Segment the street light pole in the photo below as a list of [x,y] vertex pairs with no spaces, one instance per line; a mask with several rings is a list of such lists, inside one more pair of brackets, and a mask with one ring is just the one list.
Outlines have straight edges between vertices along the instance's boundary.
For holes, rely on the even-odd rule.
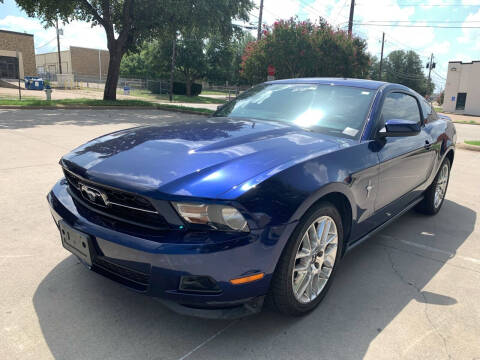
[[101,56],[101,51],[102,50],[98,49],[98,53],[99,65],[99,79],[101,82],[102,78],[102,73]]
[[18,50],[16,52],[17,64],[17,68],[18,86],[19,96],[19,100],[21,100],[21,89],[20,72],[20,58]]

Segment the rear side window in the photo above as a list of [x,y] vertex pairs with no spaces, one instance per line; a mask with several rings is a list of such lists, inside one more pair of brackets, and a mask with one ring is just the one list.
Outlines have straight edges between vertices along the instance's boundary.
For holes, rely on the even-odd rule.
[[437,118],[438,118],[436,113],[429,102],[424,99],[421,100],[421,105],[424,117],[426,123],[437,120]]
[[432,113],[432,108],[430,104],[425,100],[422,100],[421,103],[422,108],[424,116],[424,118],[428,118]]
[[402,93],[389,93],[385,99],[382,110],[382,119],[383,125],[387,120],[394,119],[400,119],[413,121],[417,123],[421,121],[420,113],[417,101],[413,96]]

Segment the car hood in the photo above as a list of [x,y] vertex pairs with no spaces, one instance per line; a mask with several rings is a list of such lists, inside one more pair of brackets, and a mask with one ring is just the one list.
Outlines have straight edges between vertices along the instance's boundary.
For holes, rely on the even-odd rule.
[[285,123],[244,119],[218,118],[210,118],[167,123],[160,126],[146,126],[119,131],[93,140],[81,146],[62,158],[62,165],[89,180],[131,191],[147,194],[154,192],[175,195],[181,195],[204,198],[221,198],[222,194],[236,188],[255,176],[288,163],[297,163],[306,158],[350,146],[354,141],[308,131]]

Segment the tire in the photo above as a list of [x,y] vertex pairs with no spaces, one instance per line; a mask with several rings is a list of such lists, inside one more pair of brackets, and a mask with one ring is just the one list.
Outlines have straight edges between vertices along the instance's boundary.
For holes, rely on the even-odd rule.
[[[328,290],[334,277],[343,248],[343,229],[341,217],[336,207],[328,202],[321,202],[304,215],[289,240],[280,258],[275,271],[269,293],[270,303],[281,313],[293,316],[299,316],[307,313],[314,309],[321,302]],[[316,247],[313,251],[308,249],[308,244],[315,244],[314,234],[327,227],[330,222],[329,231],[322,232],[330,242],[325,246],[328,241],[320,241],[321,245]],[[312,276],[311,286],[307,284],[307,288],[303,294],[302,289]],[[333,233],[336,228],[336,246]],[[299,270],[304,267],[311,270]],[[314,241],[310,243],[310,235]],[[335,248],[334,258],[331,257]],[[310,250],[310,255],[305,255]],[[302,257],[297,259],[297,255]],[[314,233],[313,228],[317,229]]]
[[[446,192],[448,187],[451,165],[450,161],[447,157],[445,159],[440,167],[436,176],[434,180],[424,194],[424,199],[417,205],[416,210],[419,212],[429,215],[434,215],[438,213],[442,206],[444,201]],[[442,192],[440,199],[436,198],[437,191],[439,188],[444,190],[438,190]],[[446,175],[446,178],[443,177]]]

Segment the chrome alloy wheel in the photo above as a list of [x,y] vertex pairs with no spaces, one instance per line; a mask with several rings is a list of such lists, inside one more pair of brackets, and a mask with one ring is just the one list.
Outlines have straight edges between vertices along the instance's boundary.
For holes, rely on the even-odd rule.
[[435,208],[438,208],[442,202],[442,201],[445,196],[448,181],[449,169],[448,165],[444,164],[441,169],[436,184],[434,199],[434,204]]
[[337,254],[338,240],[338,235],[336,226],[334,220],[328,216],[323,216],[316,219],[307,229],[303,236],[296,253],[294,268],[292,274],[292,286],[295,297],[300,303],[306,304],[314,300],[321,292],[325,286],[333,270]]

